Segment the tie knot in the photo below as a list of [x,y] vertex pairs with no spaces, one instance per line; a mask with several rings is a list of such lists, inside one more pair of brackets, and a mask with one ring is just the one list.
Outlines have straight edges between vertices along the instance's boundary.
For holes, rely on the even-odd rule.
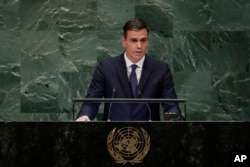
[[136,63],[135,65],[134,63],[132,66],[131,64],[132,70],[132,71],[136,71],[135,70],[137,67]]

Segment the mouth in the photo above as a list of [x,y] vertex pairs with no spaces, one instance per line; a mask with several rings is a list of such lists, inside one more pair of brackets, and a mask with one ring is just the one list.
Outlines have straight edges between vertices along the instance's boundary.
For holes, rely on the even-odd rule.
[[135,51],[136,54],[142,54],[144,52],[140,51]]

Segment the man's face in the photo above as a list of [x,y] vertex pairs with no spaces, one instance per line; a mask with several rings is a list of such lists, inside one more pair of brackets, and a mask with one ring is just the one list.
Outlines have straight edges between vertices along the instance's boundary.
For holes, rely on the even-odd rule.
[[148,41],[148,34],[146,29],[141,29],[143,30],[136,30],[138,31],[133,30],[129,30],[127,31],[127,35],[126,39],[123,35],[122,39],[122,43],[125,49],[128,59],[132,61],[134,63],[138,62],[145,54],[147,50],[149,42]]

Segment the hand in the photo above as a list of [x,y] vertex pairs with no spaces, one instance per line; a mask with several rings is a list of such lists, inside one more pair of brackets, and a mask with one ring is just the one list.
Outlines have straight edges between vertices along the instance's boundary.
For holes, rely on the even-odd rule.
[[87,122],[91,121],[88,116],[84,116],[86,115],[82,116],[76,119],[77,122]]

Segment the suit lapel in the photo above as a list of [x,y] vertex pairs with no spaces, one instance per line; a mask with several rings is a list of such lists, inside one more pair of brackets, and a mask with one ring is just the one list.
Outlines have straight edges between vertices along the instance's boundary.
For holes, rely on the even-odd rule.
[[[123,54],[121,54],[121,55],[116,58],[118,59],[115,59],[114,63],[120,83],[122,86],[127,97],[132,97],[132,94],[129,81],[127,74],[127,70],[125,61],[123,56],[125,55]],[[152,71],[152,66],[151,68],[150,62],[147,56],[146,55],[145,60],[143,66],[142,72],[140,80],[138,87],[138,90],[142,91],[144,87],[147,82]]]
[[127,70],[125,61],[123,56],[125,55],[123,54],[121,54],[121,55],[117,57],[117,60],[116,58],[114,64],[117,71],[117,75],[121,85],[124,90],[125,94],[127,94],[127,97],[132,97],[132,92],[131,92],[129,80],[127,74]]
[[141,76],[140,81],[138,87],[139,90],[142,91],[144,87],[147,82],[152,71],[152,68],[149,61],[147,56],[145,56],[145,58],[144,62]]

